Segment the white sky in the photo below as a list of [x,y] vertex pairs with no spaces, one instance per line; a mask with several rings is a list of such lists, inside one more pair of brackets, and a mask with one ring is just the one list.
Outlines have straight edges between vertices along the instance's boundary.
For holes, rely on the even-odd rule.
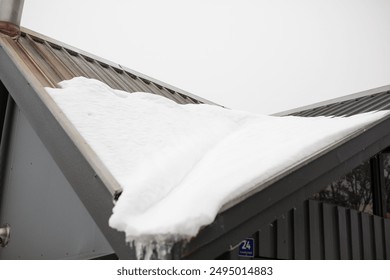
[[23,26],[145,74],[231,108],[268,114],[372,88],[390,84],[390,0],[271,0],[187,0],[106,0],[25,0],[22,22]]

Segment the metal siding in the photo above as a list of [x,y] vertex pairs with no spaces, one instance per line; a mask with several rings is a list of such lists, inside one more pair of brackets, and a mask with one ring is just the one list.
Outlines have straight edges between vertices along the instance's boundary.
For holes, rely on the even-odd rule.
[[288,231],[287,240],[288,254],[287,259],[293,259],[294,257],[295,247],[294,238],[295,240],[294,223],[294,209],[291,209],[287,214],[286,219],[287,217],[287,229]]
[[340,259],[345,260],[351,259],[352,258],[351,247],[351,238],[350,225],[350,221],[349,217],[346,213],[347,209],[343,207],[337,207],[338,220],[339,238],[339,247]]
[[256,255],[257,255],[263,258],[275,259],[277,257],[276,246],[276,226],[272,223],[261,228],[258,232],[258,242],[257,251]]
[[3,194],[1,202],[0,220],[11,225],[12,236],[9,245],[5,248],[0,249],[0,259],[76,259],[91,258],[109,254],[113,251],[71,187],[20,110],[16,108],[13,113],[9,155],[5,165],[5,177],[3,187]]
[[375,251],[376,255],[376,259],[381,260],[385,259],[385,250],[384,233],[383,222],[383,218],[382,218],[378,216],[373,216],[373,221],[374,237]]
[[390,219],[384,219],[384,227],[385,245],[386,259],[390,260]]
[[350,209],[349,210],[350,217],[351,237],[352,259],[357,259],[355,260],[363,259],[363,245],[362,228],[361,224],[360,213],[354,210]]
[[309,218],[310,240],[310,259],[317,260],[324,259],[323,231],[323,227],[322,210],[321,203],[317,202],[318,201],[309,200],[308,204],[309,206]]
[[308,259],[310,254],[309,247],[310,249],[309,238],[309,223],[308,206],[308,202],[306,201],[302,203],[302,206],[294,208],[293,211],[294,238],[294,259],[301,260]]
[[336,260],[341,259],[345,260],[352,259],[389,259],[390,255],[390,220],[382,217],[365,214],[354,210],[334,205],[309,200],[304,203],[304,207],[293,208],[284,215],[274,220],[274,222],[268,225],[263,227],[257,232],[258,240],[257,258],[264,259],[321,259]]
[[373,233],[372,216],[369,215],[364,213],[360,213],[361,221],[362,232],[363,250],[363,255],[365,260],[370,260],[375,259],[375,248],[373,242],[374,238]]
[[285,215],[283,215],[278,219],[276,221],[276,229],[277,249],[277,259],[288,259],[289,257],[289,250],[288,237],[291,233],[289,232],[287,219]]
[[324,243],[325,259],[333,260],[340,259],[340,254],[339,249],[340,247],[339,242],[340,244],[338,233],[338,228],[337,213],[336,211],[337,209],[335,205],[333,205],[322,203],[323,213],[324,237]]

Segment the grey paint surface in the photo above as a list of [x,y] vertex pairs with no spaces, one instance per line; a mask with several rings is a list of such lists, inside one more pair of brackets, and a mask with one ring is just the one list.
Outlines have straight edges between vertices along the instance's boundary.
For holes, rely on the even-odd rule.
[[113,253],[112,249],[60,170],[20,110],[16,108],[14,112],[12,124],[9,155],[5,167],[5,181],[0,211],[0,222],[11,224],[11,239],[9,245],[5,248],[0,248],[0,259],[85,259]]

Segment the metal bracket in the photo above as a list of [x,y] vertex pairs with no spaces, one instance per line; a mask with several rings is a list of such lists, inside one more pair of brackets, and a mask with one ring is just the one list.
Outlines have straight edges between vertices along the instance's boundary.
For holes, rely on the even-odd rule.
[[11,229],[9,224],[6,224],[1,227],[0,228],[0,247],[4,247],[3,248],[7,246],[9,242],[10,238],[10,231]]

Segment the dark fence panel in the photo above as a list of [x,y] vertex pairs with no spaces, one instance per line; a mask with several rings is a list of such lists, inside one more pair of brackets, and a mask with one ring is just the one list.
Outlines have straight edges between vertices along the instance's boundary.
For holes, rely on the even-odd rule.
[[375,247],[376,259],[381,260],[385,259],[385,248],[386,250],[385,241],[385,236],[383,219],[382,218],[377,216],[373,216],[374,239]]
[[293,216],[293,232],[294,238],[293,237],[294,248],[294,252],[293,259],[302,260],[308,259],[310,255],[309,247],[310,249],[309,240],[309,227],[308,210],[307,212],[308,204],[306,200],[302,206],[302,207],[295,208],[292,210]]
[[277,218],[273,223],[263,227],[258,231],[256,244],[257,248],[256,253],[256,258],[279,259],[390,259],[390,220],[380,217],[358,212],[358,211],[320,202],[318,201],[310,200],[305,202],[300,206]]
[[390,220],[388,219],[384,219],[384,229],[386,248],[386,259],[390,259]]
[[351,237],[350,218],[348,214],[347,216],[347,209],[342,207],[337,207],[338,226],[338,230],[339,246],[340,259],[344,260],[351,259],[352,259]]

